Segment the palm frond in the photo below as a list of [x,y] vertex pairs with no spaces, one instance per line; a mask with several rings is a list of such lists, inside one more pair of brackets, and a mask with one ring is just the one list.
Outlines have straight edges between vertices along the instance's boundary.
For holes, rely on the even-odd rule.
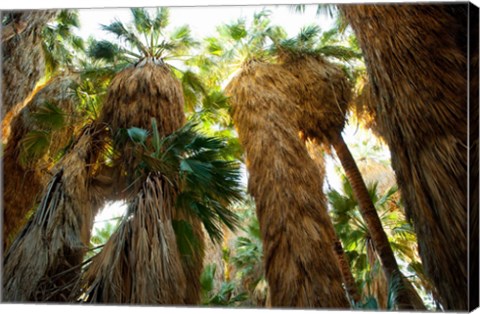
[[327,57],[333,57],[344,61],[348,61],[352,59],[359,59],[363,56],[359,53],[351,49],[344,46],[340,46],[326,45],[327,46],[322,46],[316,50],[318,53],[323,55]]
[[131,12],[133,16],[134,20],[134,25],[137,31],[142,34],[146,34],[148,35],[152,31],[153,25],[153,21],[151,20],[147,10],[144,8],[131,8]]
[[169,24],[169,12],[168,8],[164,7],[162,7],[156,10],[155,18],[153,20],[153,26],[155,30],[159,33]]
[[26,165],[30,162],[35,160],[44,155],[48,150],[50,144],[51,134],[50,132],[41,130],[40,131],[34,130],[26,134],[20,143],[20,147],[19,162],[22,165]]
[[45,102],[32,116],[32,117],[41,127],[50,129],[55,130],[64,127],[65,123],[65,114],[62,109],[61,109],[53,103],[49,102]]

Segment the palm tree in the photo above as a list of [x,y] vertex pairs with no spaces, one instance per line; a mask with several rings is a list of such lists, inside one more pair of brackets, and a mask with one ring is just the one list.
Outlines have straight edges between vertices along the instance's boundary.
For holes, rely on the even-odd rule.
[[[295,87],[302,96],[291,101],[296,101],[302,109],[300,129],[304,137],[316,139],[320,143],[333,146],[352,185],[356,197],[359,202],[362,215],[369,228],[373,242],[382,262],[382,267],[389,281],[393,281],[395,276],[402,276],[377,213],[368,193],[366,186],[355,162],[341,134],[345,123],[347,107],[350,100],[351,90],[350,84],[341,68],[327,61],[322,55],[322,51],[331,51],[323,46],[315,47],[314,41],[319,31],[312,26],[302,29],[296,38],[289,39],[279,43],[276,48],[281,66],[297,78],[300,85]],[[400,291],[398,298],[398,308],[424,308],[421,304],[415,302],[415,292],[409,288]],[[354,50],[345,57],[354,58],[359,56]],[[407,286],[406,279],[401,279]]]
[[197,231],[200,221],[214,241],[221,239],[221,223],[231,228],[236,224],[236,216],[226,208],[231,203],[240,199],[238,164],[221,159],[224,143],[218,139],[205,137],[196,133],[190,123],[166,137],[162,139],[154,122],[151,138],[139,137],[137,128],[130,128],[131,140],[140,149],[139,154],[143,157],[138,169],[144,169],[148,174],[143,186],[129,205],[128,214],[122,221],[118,229],[107,242],[101,252],[92,259],[85,272],[76,295],[84,302],[156,304],[197,304],[199,296],[195,281],[199,281],[201,276],[196,272],[203,259],[203,233]]
[[[364,55],[372,91],[377,124],[379,131],[390,147],[392,162],[408,215],[414,223],[419,243],[419,250],[425,270],[437,288],[443,307],[450,310],[464,310],[468,309],[467,227],[467,148],[467,76],[467,26],[468,4],[443,6],[437,5],[409,5],[389,6],[361,5],[341,6],[342,10],[356,34]],[[447,68],[449,75],[444,75]]]
[[[243,22],[229,25],[225,28],[237,44],[233,45],[233,51],[242,53],[243,63],[239,72],[228,84],[225,90],[232,106],[233,120],[238,132],[240,142],[245,150],[247,168],[249,172],[248,191],[254,197],[262,237],[265,274],[269,287],[271,305],[275,307],[325,307],[340,308],[349,307],[342,285],[342,279],[331,241],[333,237],[333,227],[326,211],[325,197],[322,191],[323,181],[318,175],[316,165],[309,156],[305,145],[297,135],[300,130],[296,103],[291,100],[291,91],[300,98],[302,93],[289,87],[298,80],[280,66],[265,62],[269,52],[265,49],[269,34],[275,40],[283,39],[281,32],[255,32],[248,36]],[[253,23],[272,31],[265,16],[260,16]],[[260,27],[252,27],[257,31]]]
[[[99,255],[94,258],[80,283],[78,297],[85,293],[84,299],[88,302],[101,302],[155,304],[197,304],[200,300],[200,276],[203,266],[204,235],[202,225],[214,240],[220,235],[217,220],[232,228],[236,218],[226,209],[231,201],[239,197],[236,180],[237,172],[234,164],[220,161],[217,151],[221,146],[216,140],[195,136],[189,127],[180,129],[185,122],[184,103],[181,82],[173,75],[179,72],[163,62],[169,58],[186,53],[187,49],[194,44],[187,27],[175,29],[167,39],[165,29],[168,23],[168,10],[163,8],[156,11],[153,17],[145,9],[132,9],[134,20],[133,28],[116,21],[103,28],[115,34],[126,43],[122,46],[103,41],[94,43],[90,48],[91,55],[125,65],[123,69],[112,79],[101,113],[96,122],[99,129],[107,130],[110,134],[107,140],[112,142],[112,162],[114,170],[114,192],[129,202],[131,219],[125,219]],[[129,247],[127,254],[147,259],[142,263],[115,259],[125,246]],[[139,145],[139,139],[146,135],[152,118],[156,118],[151,130],[154,136]],[[171,136],[181,142],[165,147],[161,146],[159,140],[164,137],[169,141]],[[151,142],[155,145],[152,149],[153,155],[146,154],[145,150]],[[152,225],[151,219],[162,221],[163,226]],[[150,257],[145,250],[148,245],[153,245]],[[147,291],[146,286],[156,287]],[[127,275],[119,270],[128,270]]]
[[[43,77],[45,69],[44,56],[42,48],[42,29],[49,21],[55,17],[58,12],[53,10],[39,10],[35,11],[6,11],[2,12],[2,52],[3,56],[2,85],[3,104],[1,114],[5,121],[22,109],[25,100],[34,89],[39,80]],[[15,90],[15,93],[9,92]]]
[[72,67],[76,59],[71,51],[78,51],[82,46],[83,41],[73,34],[73,28],[79,27],[78,12],[73,10],[61,10],[53,21],[42,29],[42,43],[46,69],[45,76],[46,83],[34,91],[29,99],[25,101],[25,106],[16,114],[3,121],[2,129],[3,133],[2,141],[5,146],[3,161],[5,165],[4,175],[9,178],[5,183],[4,214],[4,248],[6,248],[18,229],[22,226],[26,219],[26,213],[32,209],[41,191],[46,185],[50,178],[49,171],[55,162],[59,160],[65,148],[72,141],[73,133],[79,130],[82,113],[72,92],[75,86],[80,80],[80,76],[77,70]]
[[55,167],[53,176],[44,190],[42,198],[34,214],[19,234],[6,253],[3,263],[3,299],[7,301],[67,301],[75,280],[80,272],[80,268],[89,240],[95,214],[104,202],[104,195],[100,194],[94,178],[96,160],[97,156],[91,153],[100,151],[96,146],[93,126],[86,126],[70,149]]
[[[287,91],[296,78],[279,66],[255,61],[251,61],[243,66],[241,72],[229,84],[226,89],[234,110],[233,117],[247,157],[247,166],[250,175],[248,188],[255,200],[262,235],[266,276],[269,285],[272,306],[323,307],[347,307],[348,303],[341,284],[342,280],[332,245],[333,228],[326,211],[325,198],[321,189],[323,183],[316,170],[316,166],[298,136],[299,127],[296,121],[290,121],[298,116],[295,104],[291,101]],[[279,89],[279,77],[284,78],[283,91]]]

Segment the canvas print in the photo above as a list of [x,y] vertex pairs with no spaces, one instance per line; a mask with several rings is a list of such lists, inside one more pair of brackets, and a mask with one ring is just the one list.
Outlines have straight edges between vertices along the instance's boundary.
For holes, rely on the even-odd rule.
[[412,311],[468,311],[478,307],[478,91],[478,7],[468,2],[448,3],[384,3],[196,6],[28,10],[2,10],[2,141],[3,187],[1,302],[8,303],[100,304],[165,306]]

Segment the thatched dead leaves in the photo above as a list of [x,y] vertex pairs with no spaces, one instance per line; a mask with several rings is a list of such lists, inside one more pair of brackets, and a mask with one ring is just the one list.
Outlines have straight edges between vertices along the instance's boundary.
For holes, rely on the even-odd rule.
[[307,307],[347,307],[348,305],[342,285],[342,279],[332,247],[333,227],[326,211],[326,204],[322,189],[323,182],[319,175],[315,163],[309,156],[305,146],[299,137],[301,107],[292,101],[292,94],[301,98],[301,91],[293,87],[302,85],[296,78],[280,66],[253,61],[244,65],[243,69],[227,86],[226,91],[230,96],[234,112],[233,116],[239,134],[239,138],[246,151],[247,166],[250,174],[248,188],[255,199],[262,235],[266,276],[269,285],[272,306]]
[[55,174],[44,191],[42,199],[34,215],[24,228],[6,253],[4,261],[3,292],[3,300],[14,301],[68,301],[71,290],[79,273],[83,258],[87,250],[94,218],[97,211],[102,204],[101,199],[90,194],[88,169],[89,151],[92,140],[89,127],[84,132],[72,150],[59,164]]
[[467,4],[445,6],[433,5],[398,5],[394,6],[366,5],[343,6],[342,10],[354,29],[364,54],[372,93],[375,101],[376,124],[379,132],[391,148],[392,166],[395,171],[407,212],[414,222],[419,243],[419,250],[425,270],[435,284],[446,309],[456,310],[467,309],[467,219],[467,85],[466,77],[467,69]]

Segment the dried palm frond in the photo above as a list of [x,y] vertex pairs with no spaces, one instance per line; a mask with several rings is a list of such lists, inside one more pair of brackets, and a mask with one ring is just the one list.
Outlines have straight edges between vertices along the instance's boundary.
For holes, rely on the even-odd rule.
[[91,193],[89,179],[89,164],[91,156],[90,148],[94,137],[91,133],[91,128],[87,127],[70,152],[61,160],[57,166],[56,172],[45,189],[42,199],[35,213],[13,243],[5,255],[3,271],[3,299],[9,301],[68,301],[71,290],[79,273],[83,258],[87,250],[94,217],[98,209],[102,206],[103,200],[101,196]]
[[346,119],[347,109],[351,94],[351,86],[345,75],[339,67],[330,63],[320,56],[316,55],[300,54],[280,53],[279,58],[280,65],[297,78],[301,85],[292,85],[302,97],[292,99],[300,105],[303,111],[303,116],[301,120],[301,129],[305,137],[315,138],[321,143],[328,143],[331,137],[340,133],[343,129]]
[[185,304],[188,279],[185,275],[172,223],[175,199],[175,192],[169,182],[159,174],[152,173],[148,176],[141,190],[129,205],[128,213],[117,230],[108,241],[102,251],[92,259],[86,270],[81,283],[81,298],[85,302],[147,304]]
[[342,280],[331,242],[333,227],[326,211],[325,197],[321,190],[323,183],[318,176],[316,167],[299,137],[298,121],[301,113],[297,105],[290,100],[302,94],[290,86],[297,84],[295,77],[278,65],[271,65],[253,61],[244,65],[241,71],[225,88],[233,107],[233,117],[238,130],[240,140],[246,151],[249,174],[248,189],[255,199],[262,235],[266,276],[269,285],[272,306],[319,307],[349,307],[342,285]]
[[407,213],[414,223],[419,243],[419,250],[425,270],[437,288],[445,309],[454,310],[466,310],[468,305],[467,232],[467,89],[467,20],[468,4],[434,5],[403,5],[353,5],[341,7],[355,32],[365,57],[371,90],[375,101],[376,124],[379,132],[388,144],[391,151],[392,161]]
[[479,236],[478,238],[479,230],[479,158],[479,93],[479,44],[478,40],[479,32],[479,10],[470,8],[470,18],[470,85],[470,141],[469,145],[470,149],[469,155],[470,159],[470,183],[469,226],[470,230],[469,247],[470,256],[469,271],[470,276],[469,287],[470,294],[469,299],[469,309],[475,308],[479,301]]
[[107,123],[114,131],[122,128],[137,127],[146,129],[150,127],[152,117],[156,119],[158,123],[159,133],[163,135],[170,134],[181,126],[184,122],[183,106],[184,102],[180,83],[173,75],[168,66],[159,61],[150,58],[146,58],[139,64],[129,67],[116,75],[111,82],[99,122]]
[[66,147],[72,142],[78,120],[74,100],[70,88],[71,84],[78,80],[77,75],[62,75],[55,78],[34,95],[32,100],[14,117],[9,126],[9,131],[4,139],[5,149],[3,158],[5,183],[4,188],[4,232],[4,248],[10,242],[9,240],[22,225],[28,212],[32,209],[51,176],[49,172],[56,159],[65,152]]
[[41,34],[42,29],[47,22],[55,17],[58,11],[50,10],[37,10],[33,11],[13,11],[3,12],[2,16],[7,15],[9,24],[21,22],[26,24],[22,32],[12,37],[6,41],[2,40],[2,93],[3,97],[2,118],[10,111],[18,112],[21,108],[24,99],[33,91],[35,86],[44,74],[45,68]]

